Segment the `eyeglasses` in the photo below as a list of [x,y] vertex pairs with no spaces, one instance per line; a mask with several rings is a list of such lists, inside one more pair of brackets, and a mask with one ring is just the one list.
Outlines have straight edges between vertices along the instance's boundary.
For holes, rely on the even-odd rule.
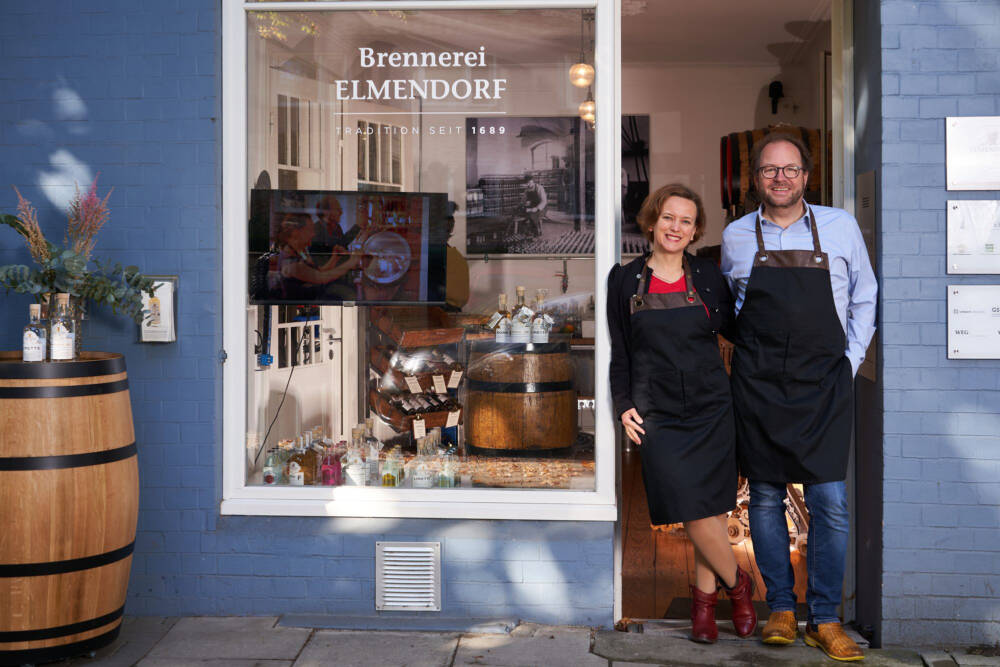
[[787,165],[783,167],[770,166],[760,167],[759,172],[764,179],[773,179],[777,177],[780,170],[786,178],[793,179],[797,178],[804,170],[802,167],[794,165]]

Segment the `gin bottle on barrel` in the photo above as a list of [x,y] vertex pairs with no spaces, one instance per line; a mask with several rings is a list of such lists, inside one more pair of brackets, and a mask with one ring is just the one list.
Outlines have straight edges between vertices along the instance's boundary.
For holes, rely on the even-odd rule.
[[29,309],[29,324],[24,327],[23,334],[22,358],[23,362],[45,362],[47,353],[47,332],[41,321],[41,304],[30,304]]

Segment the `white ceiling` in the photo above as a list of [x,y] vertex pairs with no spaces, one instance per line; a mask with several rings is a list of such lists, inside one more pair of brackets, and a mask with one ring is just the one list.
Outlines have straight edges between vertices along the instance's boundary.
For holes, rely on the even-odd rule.
[[698,0],[692,1],[670,0],[623,0],[622,39],[622,57],[624,63],[673,63],[790,64],[795,62],[803,45],[821,30],[829,30],[830,0]]

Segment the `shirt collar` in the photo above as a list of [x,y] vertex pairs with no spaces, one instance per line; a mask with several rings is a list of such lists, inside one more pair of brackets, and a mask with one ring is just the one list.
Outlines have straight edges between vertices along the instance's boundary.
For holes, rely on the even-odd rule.
[[[812,210],[810,206],[806,203],[806,211],[803,216],[790,225],[789,228],[802,222],[806,228],[806,231],[810,229],[811,214]],[[765,217],[762,203],[758,208],[757,214],[762,221],[767,223],[773,226],[780,227],[774,223]]]

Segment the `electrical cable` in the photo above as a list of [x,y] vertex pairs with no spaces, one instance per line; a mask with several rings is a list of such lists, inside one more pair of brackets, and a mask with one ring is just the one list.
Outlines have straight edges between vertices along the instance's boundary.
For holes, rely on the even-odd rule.
[[[260,454],[266,449],[266,442],[271,430],[279,415],[287,394],[288,389],[297,364],[293,364],[292,366],[278,406],[274,416],[266,432],[259,449],[254,459],[255,465],[259,458]],[[301,336],[293,358],[297,360],[304,341],[306,340],[307,336]]]

